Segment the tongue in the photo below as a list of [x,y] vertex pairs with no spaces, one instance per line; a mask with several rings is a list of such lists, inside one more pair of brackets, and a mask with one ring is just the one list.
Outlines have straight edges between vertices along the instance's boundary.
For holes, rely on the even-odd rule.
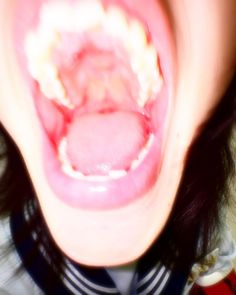
[[74,169],[81,172],[86,175],[97,175],[106,174],[111,170],[124,170],[129,168],[133,160],[136,159],[140,151],[147,141],[148,137],[148,129],[147,120],[141,115],[137,113],[125,111],[114,111],[116,112],[92,113],[87,113],[76,118],[69,127],[67,138],[68,141],[67,152],[69,159]]

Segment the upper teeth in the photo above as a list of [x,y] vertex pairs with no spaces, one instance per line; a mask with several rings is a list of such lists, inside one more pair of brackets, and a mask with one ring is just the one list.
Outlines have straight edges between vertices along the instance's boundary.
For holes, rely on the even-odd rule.
[[54,1],[49,2],[42,7],[40,15],[40,23],[37,29],[33,32],[28,33],[25,44],[26,54],[28,61],[30,73],[39,83],[42,92],[46,97],[59,100],[58,102],[70,108],[74,107],[67,96],[66,91],[58,76],[58,70],[52,60],[52,53],[55,48],[60,45],[60,32],[66,32],[75,33],[89,31],[96,29],[102,30],[108,35],[114,38],[120,39],[130,56],[132,69],[137,76],[140,84],[140,94],[138,99],[138,103],[142,108],[149,99],[153,97],[159,91],[162,84],[162,78],[156,63],[158,58],[156,50],[152,44],[148,44],[145,31],[141,23],[135,19],[128,20],[123,11],[117,7],[110,5],[106,11],[99,0],[82,0],[77,2],[72,5],[64,0]]

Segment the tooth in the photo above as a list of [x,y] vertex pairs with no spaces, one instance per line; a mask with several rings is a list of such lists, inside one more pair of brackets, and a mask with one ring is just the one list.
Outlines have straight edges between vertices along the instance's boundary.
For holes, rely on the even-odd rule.
[[80,1],[74,4],[74,6],[69,5],[67,1],[58,1],[53,3],[48,3],[42,8],[41,15],[41,21],[44,27],[48,30],[56,31],[54,30],[71,32],[78,31],[82,31],[92,29],[100,25],[104,18],[105,12],[102,5],[101,1],[91,0],[84,1]]
[[92,0],[86,0],[79,2],[78,2],[74,9],[75,9],[75,15],[74,13],[75,19],[74,26],[76,31],[81,31],[93,29],[98,28],[102,23],[105,17],[105,12],[101,2],[100,1]]
[[157,66],[157,54],[156,49],[152,46],[148,46],[141,50],[143,51],[138,53],[140,54],[135,54],[133,57],[133,67],[140,73],[142,73],[146,75],[150,74],[152,75],[158,71]]
[[58,77],[58,72],[56,66],[54,65],[50,62],[45,62],[41,64],[37,63],[36,62],[33,66],[32,64],[31,70],[33,70],[35,75],[34,78],[35,78],[39,81],[40,85],[42,83],[47,85],[52,84],[53,84],[58,80],[57,75]]
[[147,73],[152,74],[154,80],[155,79],[159,78],[160,75],[158,66],[157,61],[158,58],[156,50],[153,45],[149,45],[146,49],[145,52],[144,61],[146,66],[147,72]]
[[151,77],[151,73],[149,76],[149,77],[144,73],[137,76],[140,84],[140,92],[139,97],[137,101],[139,106],[142,107],[144,107],[149,100],[153,98],[154,99],[156,94],[157,94],[160,89],[161,83],[159,80],[160,79],[154,80],[155,72]]
[[60,104],[70,109],[74,109],[75,106],[72,103],[66,95],[66,93],[65,89],[60,80],[56,77],[47,77],[47,75],[46,74],[44,78],[43,76],[37,78],[38,82],[39,82],[40,88],[42,92],[48,99],[52,99],[56,101]]
[[56,100],[58,103],[68,108],[69,109],[73,110],[74,108],[75,110],[75,105],[72,103],[71,102],[68,97],[65,96],[65,97],[57,99]]
[[39,82],[40,88],[42,92],[47,98],[56,100],[61,104],[67,106],[68,108],[72,108],[74,107],[67,97],[66,96],[66,92],[61,82],[58,77],[58,71],[55,65],[50,62],[46,62],[42,64],[40,64],[40,65],[36,63],[33,65],[29,66],[32,76]]
[[[39,54],[41,54],[41,49],[39,47],[38,40],[38,36],[35,34],[31,32],[29,33],[28,33],[26,38],[25,41],[25,51],[29,60],[29,58],[33,60],[34,60],[35,57],[38,57]],[[45,46],[45,44],[42,45]]]
[[44,73],[43,73],[47,79],[53,80],[57,78],[58,74],[58,72],[57,67],[51,62],[47,62],[49,63],[46,63],[43,65]]
[[78,171],[75,171],[71,166],[71,165],[63,163],[62,166],[62,171],[69,176],[78,180],[94,181],[99,182],[108,181],[108,180],[121,178],[121,177],[126,175],[128,173],[122,173],[115,175],[116,174],[114,170],[114,175],[110,176],[112,175],[85,175],[82,173]]
[[67,103],[66,99],[66,95],[65,90],[60,81],[54,80],[56,81],[53,81],[41,80],[40,85],[40,87],[45,96],[50,99],[57,99],[62,103],[64,104]]
[[153,134],[152,133],[149,137],[149,138],[146,144],[140,152],[137,158],[138,159],[135,159],[132,163],[130,167],[131,170],[135,170],[143,161],[148,153],[154,141],[154,137],[155,138]]
[[162,80],[159,71],[157,63],[157,54],[156,50],[153,45],[147,45],[143,50],[142,55],[140,55],[140,52],[134,54],[133,58],[131,59],[131,63],[132,67],[138,78],[140,85],[140,96],[138,100],[138,104],[140,107],[144,107],[148,100],[153,96],[159,91],[162,84]]
[[82,173],[78,171],[75,171],[70,165],[66,164],[62,164],[62,171],[67,175],[73,178],[78,180],[95,181],[105,181],[109,180],[109,177],[100,175],[85,175]]
[[95,181],[99,182],[106,181],[113,179],[118,179],[128,174],[124,171],[109,171],[111,172],[111,176],[109,172],[109,175],[85,175],[82,173],[78,171],[76,171],[68,164],[63,163],[62,165],[62,169],[64,173],[72,177],[73,178],[80,180]]
[[123,177],[127,175],[127,172],[124,170],[112,170],[110,171],[109,171],[108,175],[113,179],[117,179]]
[[154,142],[155,137],[154,134],[150,134],[149,138],[145,146],[145,148],[149,150],[153,144]]
[[140,91],[139,96],[137,101],[139,106],[142,107],[146,106],[145,105],[153,95],[153,76],[156,74],[151,75],[149,72],[149,78],[148,76],[145,72],[144,70],[141,74],[141,72],[137,74],[140,86]]
[[57,71],[56,66],[52,64],[51,59],[52,47],[51,40],[47,40],[43,39],[41,34],[34,33],[29,33],[26,39],[25,44],[25,50],[28,60],[28,66],[29,70],[33,77],[37,79],[38,78],[44,77],[48,75],[53,75],[55,76]]
[[62,164],[62,171],[69,176],[76,179],[81,179],[81,181],[84,177],[85,176],[81,173],[73,170],[71,166],[67,164]]
[[49,59],[51,53],[49,49],[49,42],[42,42],[39,37],[38,34],[30,33],[29,33],[26,39],[25,44],[25,51],[29,60],[33,62],[36,60],[40,62],[44,61]]
[[160,90],[162,85],[163,85],[163,80],[162,76],[157,76],[155,80],[155,82],[154,80],[151,86],[152,88],[152,95],[153,95],[157,94]]
[[69,160],[67,156],[67,140],[64,136],[59,144],[58,149],[58,157],[61,163],[64,164],[68,165],[69,164],[70,166]]
[[140,89],[139,96],[137,102],[138,106],[142,108],[145,106],[148,101],[149,101],[150,97],[146,91],[142,89]]
[[144,147],[141,152],[140,151],[138,158],[140,164],[145,158],[148,152],[148,149],[145,147]]
[[139,157],[138,159],[133,160],[133,161],[130,167],[131,170],[135,170],[140,164],[142,161]]
[[73,7],[69,5],[66,1],[56,1],[54,2],[48,3],[42,7],[40,18],[41,22],[45,28],[52,31],[59,30],[69,30],[74,27],[73,26],[74,17],[73,16],[74,11]]
[[145,49],[147,45],[147,40],[145,31],[141,23],[137,20],[133,20],[131,21],[130,21],[128,30],[129,34],[129,35],[126,41],[127,42],[126,45],[128,50],[131,55],[136,54],[138,53],[139,54],[137,55],[142,57],[144,47]]
[[62,167],[62,171],[67,175],[73,178],[78,180],[95,181],[100,182],[109,180],[109,177],[105,176],[103,176],[97,175],[99,176],[93,175],[95,176],[91,175],[87,176],[80,172],[74,170],[71,166],[67,164],[63,164]]
[[143,148],[138,157],[138,159],[136,159],[132,162],[131,166],[131,170],[135,170],[142,162],[145,158],[148,152],[145,148]]
[[29,70],[32,76],[39,82],[41,90],[46,97],[50,99],[54,99],[63,105],[73,110],[74,106],[66,96],[66,92],[63,85],[58,77],[58,70],[56,66],[52,62],[50,56],[50,49],[47,42],[43,42],[44,44],[44,48],[38,49],[36,42],[35,36],[29,34],[27,45],[26,43],[27,52],[29,60],[28,65]]
[[71,165],[63,163],[62,165],[62,169],[64,173],[76,179],[81,180],[94,181],[98,182],[107,181],[113,179],[118,179],[128,174],[124,171],[111,171],[110,170],[109,175],[85,175],[82,173],[78,171],[75,171],[71,166]]
[[122,40],[120,41],[127,42],[128,40],[127,36],[128,30],[129,30],[127,21],[125,16],[121,9],[118,9],[120,8],[114,6],[110,6],[107,11],[106,14],[106,16],[103,23],[105,31],[112,36],[117,37],[120,39]]
[[157,61],[157,53],[155,47],[152,45],[150,45],[145,48],[145,55],[144,57],[145,61],[149,67],[151,69],[155,69],[156,71]]
[[45,27],[43,23],[38,27],[37,31],[38,41],[39,44],[44,44],[48,47],[43,47],[44,51],[42,50],[40,50],[49,56],[51,56],[51,54],[53,50],[56,46],[58,46],[61,41],[61,32],[60,34],[59,30],[52,30],[48,27],[46,25]]
[[130,170],[134,170],[139,166],[140,162],[138,159],[137,159],[133,160],[133,161],[130,167]]
[[55,92],[55,83],[54,85],[50,82],[45,81],[41,81],[40,84],[40,88],[43,94],[49,99],[54,99],[56,97]]
[[28,67],[29,70],[32,76],[38,81],[40,85],[44,90],[46,92],[45,95],[48,95],[48,98],[52,98],[50,97],[55,95],[54,94],[53,85],[57,79],[57,70],[56,66],[51,63],[46,61],[42,62],[36,60],[33,62],[29,62]]
[[[43,65],[43,70],[38,77],[40,84],[47,86],[49,92],[52,92],[53,97],[56,98],[64,99],[66,94],[63,86],[58,78],[58,71],[56,67],[56,66],[51,63],[47,63]],[[47,95],[47,93],[44,94]],[[48,98],[50,98],[49,95]]]

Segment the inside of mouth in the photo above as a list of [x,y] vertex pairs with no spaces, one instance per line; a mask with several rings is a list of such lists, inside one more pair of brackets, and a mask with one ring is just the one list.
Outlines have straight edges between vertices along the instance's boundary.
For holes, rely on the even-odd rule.
[[88,113],[82,115],[75,118],[68,128],[67,141],[67,152],[69,160],[73,166],[74,170],[79,171],[85,175],[92,175],[107,174],[112,170],[122,170],[126,171],[130,169],[132,161],[137,158],[140,151],[145,144],[147,140],[149,133],[148,127],[144,119],[137,113],[128,111],[115,110],[115,111]]
[[[43,83],[38,77],[34,77],[37,83],[40,100],[39,107],[39,115],[47,133],[57,150],[59,160],[64,167],[69,168],[71,177],[78,172],[84,175],[108,175],[116,171],[128,171],[133,168],[144,152],[155,129],[150,111],[154,101],[151,93],[144,91],[140,81],[141,69],[135,71],[131,60],[132,56],[126,49],[123,43],[118,39],[108,35],[101,29],[85,32],[62,32],[59,37],[60,41],[50,52],[50,63],[46,63],[43,73],[49,78],[42,77]],[[153,66],[158,67],[157,63]]]

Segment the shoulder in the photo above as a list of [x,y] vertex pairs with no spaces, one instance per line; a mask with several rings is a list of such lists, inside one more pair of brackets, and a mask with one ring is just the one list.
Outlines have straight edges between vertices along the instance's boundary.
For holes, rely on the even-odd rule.
[[232,236],[230,229],[226,227],[221,230],[221,237],[219,241],[218,246],[210,253],[199,263],[194,264],[191,273],[192,278],[195,283],[200,286],[206,287],[217,283],[225,278],[233,270],[234,266],[233,262],[236,257],[236,244]]

